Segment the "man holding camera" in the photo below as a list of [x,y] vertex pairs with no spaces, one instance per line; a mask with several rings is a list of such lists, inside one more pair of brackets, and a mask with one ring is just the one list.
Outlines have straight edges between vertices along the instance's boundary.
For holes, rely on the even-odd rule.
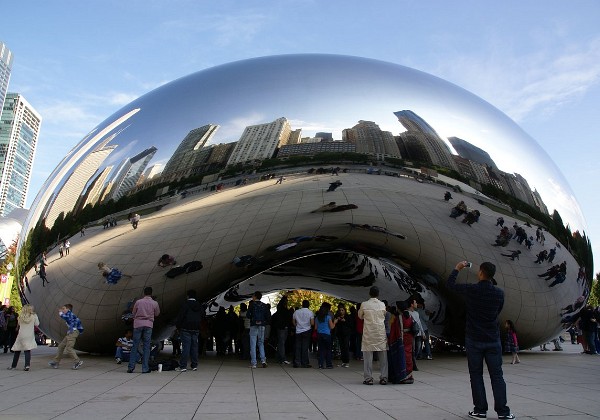
[[471,418],[486,418],[488,407],[483,379],[483,365],[484,359],[487,366],[491,381],[494,398],[494,409],[497,413],[499,419],[515,419],[507,405],[506,384],[503,378],[502,363],[502,350],[498,319],[504,303],[504,291],[497,287],[493,277],[496,270],[495,265],[489,262],[485,262],[480,265],[478,273],[478,282],[474,284],[456,284],[457,277],[460,271],[467,267],[471,267],[471,263],[464,261],[458,263],[446,282],[449,288],[465,296],[466,314],[465,344],[469,371],[474,409],[468,413]]

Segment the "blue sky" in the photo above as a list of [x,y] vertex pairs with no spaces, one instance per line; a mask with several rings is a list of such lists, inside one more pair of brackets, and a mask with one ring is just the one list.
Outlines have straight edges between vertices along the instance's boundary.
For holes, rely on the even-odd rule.
[[578,198],[587,221],[586,233],[592,239],[596,261],[600,261],[600,221],[595,212],[600,206],[598,181],[600,149],[598,119],[600,104],[600,5],[596,0],[568,2],[550,0],[525,2],[441,1],[355,1],[259,0],[210,2],[197,0],[75,1],[36,2],[27,0],[2,4],[0,38],[13,52],[15,57],[9,90],[21,93],[44,117],[28,200],[28,204],[63,156],[92,128],[133,99],[169,81],[215,65],[258,56],[295,53],[330,53],[367,57],[405,65],[440,77],[475,93],[511,117],[544,148],[564,174]]

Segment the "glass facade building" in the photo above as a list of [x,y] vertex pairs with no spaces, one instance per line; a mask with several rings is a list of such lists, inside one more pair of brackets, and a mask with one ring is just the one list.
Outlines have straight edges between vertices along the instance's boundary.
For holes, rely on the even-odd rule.
[[31,171],[35,154],[42,118],[20,94],[7,93],[0,119],[0,216],[6,216],[13,210],[24,206],[31,176]]

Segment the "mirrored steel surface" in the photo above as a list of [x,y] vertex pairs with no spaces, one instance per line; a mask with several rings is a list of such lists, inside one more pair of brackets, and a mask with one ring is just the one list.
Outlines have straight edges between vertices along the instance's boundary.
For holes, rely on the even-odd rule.
[[[317,290],[354,301],[367,300],[368,286],[380,285],[383,299],[393,302],[418,294],[433,313],[430,329],[436,334],[461,342],[464,326],[463,301],[445,288],[445,280],[457,261],[471,260],[475,267],[460,274],[459,281],[475,282],[479,263],[491,260],[497,267],[496,280],[507,296],[501,318],[513,320],[519,329],[521,346],[528,347],[555,337],[566,320],[580,308],[574,304],[588,290],[575,257],[546,230],[544,244],[534,240],[530,249],[511,238],[506,246],[496,246],[500,215],[510,229],[516,221],[530,238],[536,235],[536,220],[488,197],[462,182],[440,176],[416,176],[398,166],[389,166],[390,158],[407,158],[405,149],[392,147],[400,136],[413,157],[425,152],[435,164],[460,172],[462,163],[451,155],[477,160],[496,174],[509,173],[511,193],[539,208],[557,209],[565,225],[582,230],[584,221],[576,201],[563,176],[541,148],[504,114],[461,88],[421,72],[388,63],[345,56],[303,55],[260,58],[233,63],[195,73],[163,86],[133,101],[96,127],[63,159],[37,196],[24,229],[20,259],[29,259],[29,289],[23,295],[38,308],[42,329],[55,339],[64,334],[64,323],[56,314],[57,307],[70,302],[87,330],[78,340],[80,350],[109,351],[125,327],[123,318],[146,285],[152,287],[163,312],[155,324],[155,337],[166,337],[188,289],[196,288],[202,300],[224,305],[242,302],[256,289],[264,292],[300,288]],[[286,177],[281,183],[250,171],[228,179],[199,178],[196,164],[202,144],[225,144],[239,140],[250,126],[274,122],[284,118],[292,131],[302,129],[301,137],[317,137],[316,133],[332,133],[332,139],[350,138],[375,123],[385,134],[374,143],[369,166],[339,161],[326,167],[340,167],[339,174],[310,172],[310,166],[270,170]],[[32,265],[40,256],[24,255],[42,239],[49,243],[45,287]],[[173,256],[179,265],[199,260],[203,268],[167,277],[173,266],[162,268],[156,264],[163,253]],[[461,199],[470,211],[479,210],[479,220],[471,225],[449,215]],[[564,281],[545,280],[544,272],[563,261],[567,267]],[[100,262],[125,274],[110,283],[97,268]],[[77,225],[95,205],[104,210],[79,233]],[[108,202],[128,199],[136,191],[139,199],[131,207],[117,210]],[[537,253],[556,247],[554,262],[535,263]],[[57,239],[70,241],[69,254],[60,258]],[[126,218],[136,212],[141,218],[135,230]],[[151,178],[152,166],[162,164],[163,174]],[[332,202],[341,209],[322,208]],[[142,191],[153,191],[139,202]],[[450,191],[453,198],[444,201],[445,192]],[[342,184],[331,190],[334,179]]]

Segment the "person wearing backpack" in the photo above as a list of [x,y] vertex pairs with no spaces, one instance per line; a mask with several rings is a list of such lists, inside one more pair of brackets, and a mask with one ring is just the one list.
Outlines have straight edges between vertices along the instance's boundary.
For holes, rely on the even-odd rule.
[[262,294],[260,291],[256,291],[253,295],[246,315],[250,320],[250,329],[249,333],[250,337],[250,355],[251,363],[250,367],[254,369],[257,367],[256,349],[258,344],[259,355],[263,369],[267,367],[265,352],[264,347],[265,327],[269,324],[270,314],[270,306],[262,302],[261,303]]

